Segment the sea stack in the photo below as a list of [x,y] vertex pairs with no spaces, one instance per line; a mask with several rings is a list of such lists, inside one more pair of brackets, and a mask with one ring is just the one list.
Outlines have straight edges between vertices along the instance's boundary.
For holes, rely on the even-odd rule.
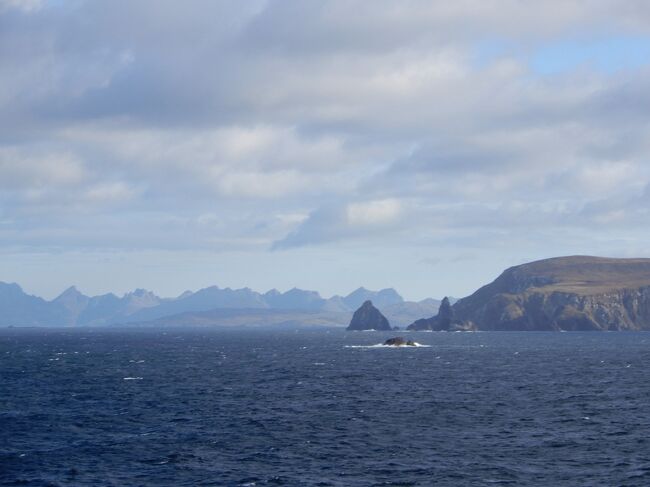
[[466,327],[455,319],[455,314],[454,309],[451,305],[448,297],[445,297],[441,302],[438,313],[436,316],[426,319],[419,319],[407,327],[407,330],[414,331],[432,330],[435,331],[454,331],[458,330],[471,329],[471,328]]
[[382,313],[374,306],[370,300],[366,300],[355,312],[347,329],[349,331],[377,330],[378,331],[390,331],[391,327],[388,321]]
[[441,303],[438,313],[437,317],[438,325],[439,329],[448,331],[450,329],[454,316],[453,308],[452,308],[448,297],[444,297]]

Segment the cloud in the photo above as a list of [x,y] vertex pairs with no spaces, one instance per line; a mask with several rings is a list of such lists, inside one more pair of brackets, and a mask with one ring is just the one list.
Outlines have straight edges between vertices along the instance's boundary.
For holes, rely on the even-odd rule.
[[36,11],[42,8],[43,4],[42,0],[0,0],[0,13],[11,9],[15,9],[24,12],[29,12]]
[[390,224],[396,220],[401,214],[402,206],[399,200],[391,199],[373,201],[349,204],[346,209],[346,220],[348,225],[352,227],[359,226],[374,226]]
[[237,172],[225,174],[225,175],[216,179],[216,186],[220,193],[228,196],[232,195],[245,197],[268,198],[272,198],[280,196],[285,196],[291,193],[302,192],[311,185],[309,178],[302,175],[296,171],[278,171],[272,172],[265,171],[261,172]]
[[87,202],[95,202],[99,203],[110,202],[115,202],[124,203],[133,198],[135,194],[135,190],[125,183],[117,181],[119,182],[103,183],[92,186],[85,192],[84,199]]
[[336,204],[320,208],[314,211],[305,219],[288,236],[273,243],[272,249],[277,250],[332,242],[344,239],[362,239],[378,235],[387,235],[397,232],[404,222],[399,220],[404,211],[404,203],[394,199],[350,202],[346,205]]
[[6,190],[29,189],[57,186],[69,186],[81,183],[86,178],[86,170],[82,161],[74,154],[65,152],[57,153],[23,150],[13,147],[0,147],[0,187]]
[[[0,9],[0,202],[6,242],[31,247],[94,245],[128,249],[160,246],[162,237],[171,247],[228,249],[240,242],[246,249],[290,249],[359,243],[378,249],[470,245],[493,240],[490,233],[513,234],[537,226],[560,247],[568,232],[578,241],[585,228],[622,228],[641,243],[647,236],[636,224],[646,206],[641,196],[650,179],[649,64],[640,57],[616,69],[602,69],[618,51],[610,47],[621,40],[645,46],[650,35],[650,9],[645,2],[579,1],[527,3],[514,0],[435,2],[410,0],[398,3],[382,0],[375,2],[228,1],[164,2],[2,2]],[[85,234],[98,225],[117,225],[117,232],[97,232],[101,239]],[[562,69],[540,69],[540,61],[550,55]],[[585,65],[575,53],[588,52],[594,63]]]

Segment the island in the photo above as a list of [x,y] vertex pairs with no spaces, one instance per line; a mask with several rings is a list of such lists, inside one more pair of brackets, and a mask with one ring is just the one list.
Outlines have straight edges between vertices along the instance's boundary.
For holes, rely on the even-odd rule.
[[347,328],[348,331],[364,331],[368,330],[387,331],[391,331],[392,329],[389,322],[383,314],[374,306],[370,300],[366,300],[354,313],[349,325]]
[[417,343],[411,340],[406,340],[405,338],[401,337],[395,337],[386,340],[383,345],[386,346],[392,346],[399,347],[404,346],[417,347],[418,345]]

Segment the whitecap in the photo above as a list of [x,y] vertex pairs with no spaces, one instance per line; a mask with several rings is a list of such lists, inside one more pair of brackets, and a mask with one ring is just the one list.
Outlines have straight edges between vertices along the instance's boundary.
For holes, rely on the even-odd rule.
[[344,348],[359,348],[363,349],[370,348],[406,348],[404,349],[413,348],[429,348],[432,346],[422,344],[415,342],[415,345],[409,345],[411,346],[403,345],[387,345],[383,344],[367,345],[344,345]]
[[127,377],[123,378],[123,380],[141,380],[144,378],[142,377]]

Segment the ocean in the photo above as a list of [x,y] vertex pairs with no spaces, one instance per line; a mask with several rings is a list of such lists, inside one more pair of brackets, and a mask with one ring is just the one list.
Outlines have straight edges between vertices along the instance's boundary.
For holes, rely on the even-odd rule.
[[443,333],[401,333],[425,346],[414,348],[373,347],[398,333],[346,332],[342,330],[184,329],[13,329],[0,329],[0,484],[36,486],[495,486],[650,486],[650,333],[541,333],[527,332]]

